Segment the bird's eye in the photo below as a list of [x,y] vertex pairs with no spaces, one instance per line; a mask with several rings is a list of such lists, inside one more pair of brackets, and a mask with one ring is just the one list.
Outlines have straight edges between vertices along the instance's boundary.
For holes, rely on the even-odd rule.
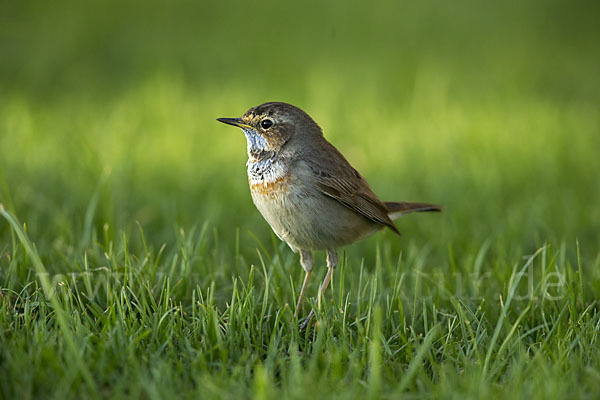
[[266,130],[267,129],[268,129],[274,124],[273,120],[267,118],[261,121],[261,127]]

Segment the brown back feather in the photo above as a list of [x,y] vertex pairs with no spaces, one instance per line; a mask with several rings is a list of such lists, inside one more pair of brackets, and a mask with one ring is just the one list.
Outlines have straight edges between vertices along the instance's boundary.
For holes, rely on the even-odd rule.
[[316,185],[324,194],[337,200],[345,206],[372,221],[386,226],[399,235],[400,234],[389,216],[389,210],[376,196],[365,179],[353,168],[339,151],[324,139],[321,152],[328,147],[326,157],[313,157],[317,155],[313,153],[311,158],[303,160],[311,169],[316,180]]

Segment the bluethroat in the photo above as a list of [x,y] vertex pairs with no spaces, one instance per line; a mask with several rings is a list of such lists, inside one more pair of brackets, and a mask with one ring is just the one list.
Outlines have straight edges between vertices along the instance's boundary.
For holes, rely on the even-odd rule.
[[[338,261],[337,248],[344,246],[365,238],[385,227],[400,235],[392,220],[412,212],[441,211],[441,207],[433,204],[406,202],[383,202],[374,194],[366,180],[324,136],[321,129],[307,113],[292,105],[280,102],[269,102],[250,109],[240,118],[219,118],[218,121],[241,128],[246,137],[248,158],[247,171],[252,199],[257,208],[279,238],[287,243],[294,252],[299,252],[301,265],[306,272],[296,307],[296,316],[300,313],[302,302],[314,264],[312,252],[317,249],[326,251],[327,273],[322,284],[318,305],[328,285]],[[315,311],[311,311],[302,327],[306,328]]]

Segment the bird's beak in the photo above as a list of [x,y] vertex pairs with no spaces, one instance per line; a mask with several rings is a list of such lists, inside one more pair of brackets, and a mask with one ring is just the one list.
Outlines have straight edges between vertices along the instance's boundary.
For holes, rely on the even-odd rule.
[[249,128],[249,126],[243,122],[241,118],[217,118],[217,121],[234,126],[242,128],[246,127]]

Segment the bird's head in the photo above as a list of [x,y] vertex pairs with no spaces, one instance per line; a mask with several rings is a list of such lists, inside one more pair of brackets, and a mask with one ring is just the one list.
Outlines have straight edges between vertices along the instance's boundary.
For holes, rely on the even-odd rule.
[[278,154],[285,150],[294,152],[312,139],[315,135],[322,136],[322,132],[319,126],[314,122],[310,116],[300,109],[290,104],[279,102],[268,102],[250,109],[240,118],[217,118],[218,121],[241,128],[245,134],[247,141],[248,152],[250,156],[266,153]]

